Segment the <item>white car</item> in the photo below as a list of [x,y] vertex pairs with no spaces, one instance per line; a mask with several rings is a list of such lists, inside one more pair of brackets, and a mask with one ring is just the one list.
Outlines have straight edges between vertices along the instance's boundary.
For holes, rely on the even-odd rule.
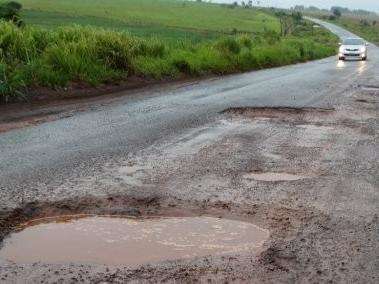
[[352,59],[368,60],[367,59],[367,47],[368,45],[363,39],[359,38],[345,38],[341,44],[340,42],[339,55],[338,53],[339,60]]

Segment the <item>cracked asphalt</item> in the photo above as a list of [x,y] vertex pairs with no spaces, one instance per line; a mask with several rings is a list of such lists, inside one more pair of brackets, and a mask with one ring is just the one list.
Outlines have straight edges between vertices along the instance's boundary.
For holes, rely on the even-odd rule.
[[[6,237],[21,223],[36,218],[66,214],[95,214],[183,216],[215,216],[252,222],[270,231],[270,237],[259,256],[246,254],[206,257],[146,265],[136,269],[126,267],[71,263],[60,264],[44,262],[33,264],[19,264],[0,259],[0,279],[5,283],[72,283],[76,282],[95,283],[215,282],[258,283],[379,283],[379,253],[378,130],[379,48],[370,44],[368,61],[339,61],[334,57],[307,63],[193,82],[134,90],[105,104],[98,104],[67,117],[33,126],[0,133],[0,240]],[[351,36],[349,32],[333,25],[318,21],[341,37]],[[261,180],[261,176],[275,176],[276,180]]]

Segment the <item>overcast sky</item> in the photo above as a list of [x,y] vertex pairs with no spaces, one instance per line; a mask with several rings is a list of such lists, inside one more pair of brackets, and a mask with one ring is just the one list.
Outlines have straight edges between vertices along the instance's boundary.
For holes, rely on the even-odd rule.
[[[379,0],[307,0],[259,0],[266,6],[289,7],[296,5],[303,5],[308,6],[313,5],[322,8],[329,8],[332,6],[341,6],[350,8],[355,9],[362,9],[374,11],[379,12]],[[211,2],[224,2],[224,3],[228,2],[230,3],[236,0],[215,0]],[[242,0],[238,0],[239,3]]]

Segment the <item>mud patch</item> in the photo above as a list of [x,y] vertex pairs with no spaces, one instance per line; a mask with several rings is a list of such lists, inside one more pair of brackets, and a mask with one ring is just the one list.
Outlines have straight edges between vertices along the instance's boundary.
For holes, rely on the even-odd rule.
[[249,173],[244,175],[243,177],[244,179],[262,181],[272,182],[287,181],[295,181],[305,179],[310,177],[308,176],[302,175],[298,175],[286,173],[267,172],[264,172],[260,173]]
[[250,223],[210,217],[153,218],[144,219],[112,217],[87,217],[71,219],[63,218],[56,219],[55,222],[35,224],[12,234],[4,242],[4,246],[0,253],[0,259],[17,263],[33,263],[37,262],[50,263],[90,263],[116,265],[138,266],[148,263],[199,257],[210,255],[222,255],[240,253],[258,253],[269,236],[268,232]]
[[49,111],[51,112],[33,115],[25,116],[18,118],[11,118],[13,117],[2,119],[0,117],[0,133],[5,132],[16,129],[33,126],[52,121],[60,119],[72,117],[74,112],[71,112]]
[[236,108],[230,108],[224,111],[223,110],[223,114],[228,114],[234,116],[241,116],[252,119],[270,119],[288,121],[303,121],[318,117],[332,114],[336,110],[332,108],[312,108],[306,107],[302,108],[282,107],[238,107]]

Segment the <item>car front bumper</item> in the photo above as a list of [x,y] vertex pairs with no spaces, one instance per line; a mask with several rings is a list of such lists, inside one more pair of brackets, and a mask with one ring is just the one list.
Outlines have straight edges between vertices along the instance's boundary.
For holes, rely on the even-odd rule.
[[347,51],[341,52],[341,50],[338,54],[338,57],[341,58],[366,58],[367,56],[367,51],[352,51]]
[[367,53],[366,52],[350,53],[341,53],[341,52],[338,54],[339,58],[350,58],[355,59],[353,58],[360,59],[365,58],[367,57]]

